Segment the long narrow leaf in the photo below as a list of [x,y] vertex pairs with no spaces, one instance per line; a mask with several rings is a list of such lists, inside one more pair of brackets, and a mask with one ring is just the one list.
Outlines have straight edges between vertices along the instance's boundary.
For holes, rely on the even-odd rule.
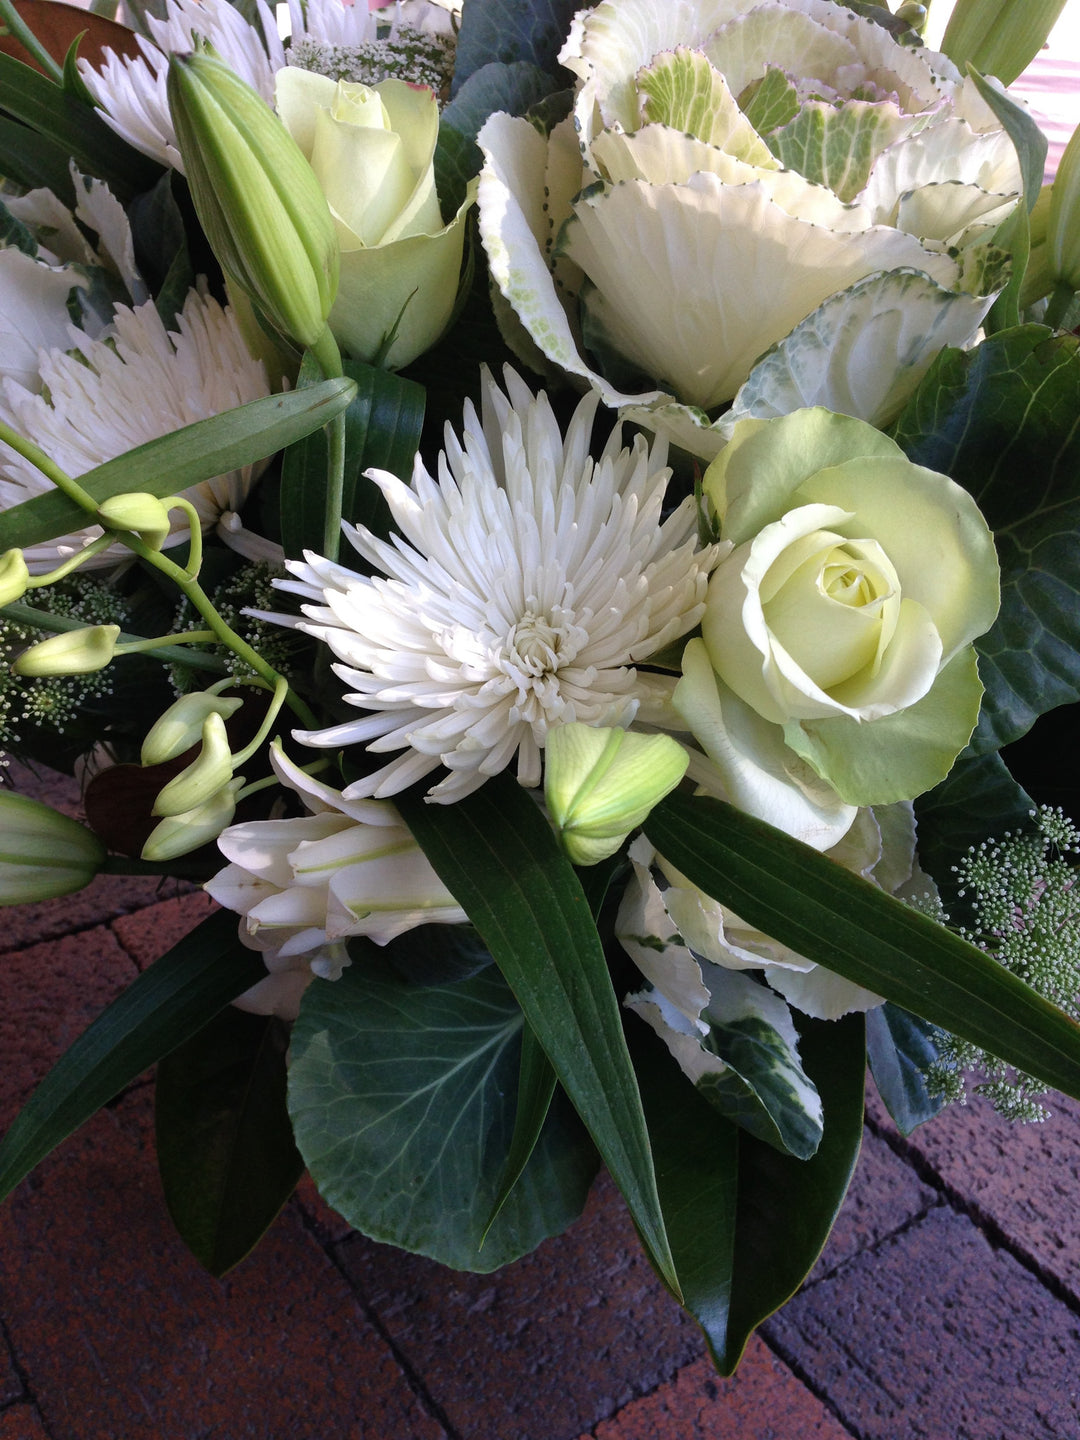
[[[166,434],[109,461],[79,477],[79,484],[99,501],[133,490],[163,497],[264,458],[327,423],[349,404],[355,389],[352,380],[338,378],[301,391],[265,397]],[[87,524],[87,513],[59,491],[49,491],[0,514],[0,552],[45,542]]]
[[260,956],[239,944],[234,913],[219,910],[140,975],[69,1048],[37,1088],[0,1143],[0,1201],[6,1196],[38,1163],[124,1087],[165,1054],[197,1032],[214,1014],[267,973]]
[[105,124],[94,109],[66,92],[57,84],[11,56],[0,54],[0,108],[39,133],[47,140],[64,148],[79,169],[105,180],[123,201],[153,185],[161,173],[160,165],[138,152]]
[[581,885],[532,799],[510,777],[498,777],[453,807],[426,804],[413,795],[398,801],[406,820],[439,875],[480,932],[621,1191],[658,1272],[677,1296],[679,1287],[662,1216],[640,1094],[624,1038],[619,1008],[598,936]]
[[699,887],[737,913],[745,921],[829,969],[977,1045],[1068,1095],[1080,1098],[1080,1027],[979,949],[796,840],[722,802],[703,796],[671,795],[653,810],[644,828],[659,852]]

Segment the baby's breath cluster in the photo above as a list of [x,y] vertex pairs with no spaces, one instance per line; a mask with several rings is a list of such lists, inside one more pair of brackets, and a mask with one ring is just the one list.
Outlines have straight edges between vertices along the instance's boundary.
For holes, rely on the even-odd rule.
[[[273,586],[273,580],[282,576],[284,571],[262,561],[245,564],[213,591],[210,597],[221,618],[280,674],[290,679],[298,645],[303,641],[297,632],[284,630],[246,612],[250,610],[267,610],[280,605],[280,598]],[[173,665],[169,672],[173,688],[177,696],[203,687],[205,676],[185,665]],[[225,645],[205,647],[221,659],[230,673],[239,679],[255,673],[243,659]],[[185,598],[178,607],[174,629],[178,631],[192,628],[199,621],[193,608]]]
[[[1080,831],[1060,808],[1041,807],[1032,813],[1033,827],[971,848],[955,869],[959,895],[972,907],[973,925],[960,927],[960,934],[992,956],[1066,1014],[1080,1020],[1080,890],[1076,886],[1075,862],[1068,857],[1080,854]],[[986,1077],[972,1089],[985,1096],[1006,1118],[1031,1122],[1046,1119],[1048,1112],[1037,1101],[1049,1088],[1029,1075],[1011,1070],[1002,1061],[975,1046],[943,1032],[937,1038],[939,1058],[926,1074],[929,1091],[949,1101],[965,1101],[967,1075],[974,1071]]]
[[[109,667],[89,674],[32,678],[15,675],[10,662],[27,647],[45,639],[55,631],[36,627],[28,617],[16,619],[5,615],[0,618],[0,763],[7,764],[6,749],[17,747],[25,728],[47,727],[62,734],[88,702],[104,698],[112,693],[112,677]],[[130,616],[124,599],[105,581],[83,573],[66,578],[55,585],[34,590],[20,608],[25,612],[36,609],[89,626],[115,624],[124,628]]]
[[440,98],[447,94],[454,67],[456,40],[452,35],[422,32],[402,26],[390,37],[347,46],[323,42],[307,34],[294,40],[289,52],[289,63],[296,67],[324,75],[336,81],[344,81],[372,86],[391,77],[431,88]]

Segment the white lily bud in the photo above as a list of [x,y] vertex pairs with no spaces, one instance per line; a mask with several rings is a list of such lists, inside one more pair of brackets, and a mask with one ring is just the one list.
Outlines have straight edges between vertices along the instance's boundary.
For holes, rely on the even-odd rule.
[[41,901],[72,893],[85,887],[101,868],[106,852],[99,838],[87,828],[43,803],[6,790],[0,790],[0,906]]
[[689,762],[687,751],[669,736],[629,733],[622,729],[595,727],[575,722],[550,728],[546,739],[545,794],[548,810],[570,859],[577,865],[592,865],[614,853],[633,830],[640,826],[654,806],[680,782]]
[[206,690],[183,695],[160,716],[144,739],[141,750],[141,763],[146,766],[164,763],[177,758],[201,739],[206,718],[214,712],[227,721],[243,704],[241,697],[225,698]]
[[12,667],[17,674],[30,677],[60,676],[91,673],[102,669],[113,659],[121,628],[116,625],[98,625],[60,633],[30,647],[17,658]]
[[179,814],[167,816],[155,827],[142,849],[141,859],[159,862],[171,860],[191,852],[217,837],[230,823],[235,813],[237,794],[245,783],[244,776],[234,778],[201,804]]
[[170,522],[168,510],[161,500],[147,493],[133,492],[113,496],[103,502],[98,509],[98,515],[107,528],[134,532],[152,549],[159,550],[170,533]]
[[0,556],[0,607],[16,602],[25,594],[29,583],[29,572],[22,549],[10,549]]
[[202,728],[202,747],[196,759],[162,788],[157,797],[152,812],[156,816],[177,817],[205,805],[231,781],[233,769],[233,758],[227,735],[224,718],[215,710],[205,717]]

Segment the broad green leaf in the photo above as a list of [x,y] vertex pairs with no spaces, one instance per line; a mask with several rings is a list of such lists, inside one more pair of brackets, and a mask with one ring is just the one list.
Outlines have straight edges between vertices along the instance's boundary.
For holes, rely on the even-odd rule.
[[[491,955],[473,927],[464,924],[450,925],[432,923],[415,927],[397,936],[382,948],[382,956],[401,978],[410,984],[423,986],[452,984],[471,977],[493,963]],[[366,954],[366,942],[356,941],[358,948]]]
[[[410,477],[422,430],[425,398],[422,386],[397,374],[361,362],[345,359],[342,367],[354,396],[345,411],[346,444],[342,516],[348,522],[365,525],[382,537],[390,530],[389,510],[380,490],[363,475],[367,468],[387,469],[406,481]],[[288,447],[282,463],[281,498],[282,545],[288,557],[298,558],[306,548],[322,553],[324,530],[324,501],[327,473],[327,440],[322,429],[314,429]],[[321,387],[315,379],[322,372],[310,355],[305,358],[294,394],[303,395]]]
[[1029,325],[998,333],[970,351],[946,350],[935,362],[891,432],[914,462],[950,475],[973,495],[995,533],[1002,572],[1002,606],[996,625],[976,643],[986,692],[973,744],[978,751],[994,750],[1024,734],[1042,712],[1080,699],[1080,431],[1080,342],[1075,336],[1055,336],[1043,326]]
[[137,151],[106,125],[93,108],[66,92],[58,85],[28,66],[6,55],[0,54],[0,106],[11,118],[22,122],[42,136],[46,144],[62,148],[75,162],[79,170],[105,180],[120,199],[125,200],[153,185],[161,174],[161,167]]
[[658,1191],[684,1305],[701,1327],[717,1364],[725,1350],[735,1248],[739,1129],[704,1101],[654,1034],[631,1020],[627,1034],[641,1090],[656,1170]]
[[695,884],[754,926],[802,955],[975,1044],[1067,1094],[1080,1098],[1080,1027],[976,947],[813,850],[763,822],[709,797],[672,795],[655,808],[646,823],[646,834],[661,854]]
[[267,974],[260,955],[239,944],[235,914],[221,910],[210,917],[140,975],[71,1046],[42,1081],[0,1142],[0,1199],[4,1198],[51,1150],[156,1061],[197,1032],[230,1001]]
[[355,1227],[367,1235],[456,1267],[488,1272],[528,1252],[549,1235],[561,1232],[580,1213],[596,1168],[596,1154],[572,1112],[553,1110],[537,1147],[482,1243],[513,1128],[522,1016],[510,990],[494,966],[452,986],[411,987],[391,975],[372,946],[337,982],[312,984],[305,993],[292,1037],[288,1097],[297,1142],[321,1194]]
[[910,131],[911,123],[895,105],[848,100],[840,109],[823,102],[807,102],[787,124],[769,134],[768,147],[785,167],[796,171],[812,182],[826,186],[847,203],[852,200],[865,188],[873,164],[883,150]]
[[438,139],[434,159],[434,172],[443,215],[455,215],[464,200],[469,181],[480,171],[484,158],[475,140],[484,122],[492,112],[501,111],[514,115],[523,115],[555,90],[558,82],[534,64],[522,60],[511,63],[488,62],[471,74],[441,113]]
[[[133,490],[163,497],[266,457],[324,425],[348,405],[356,387],[348,378],[332,379],[310,389],[269,396],[173,431],[121,455],[78,477],[80,485],[99,501]],[[89,523],[84,510],[57,490],[32,498],[0,514],[0,552],[47,541]]]
[[455,99],[471,75],[490,62],[526,62],[552,75],[560,74],[558,58],[575,12],[580,8],[578,0],[471,0],[464,11],[457,43],[452,95]]
[[510,777],[502,774],[454,806],[428,805],[413,795],[400,797],[399,808],[438,874],[480,932],[621,1191],[656,1268],[675,1293],[678,1289],[660,1208],[640,1095],[625,1043],[619,1009],[596,928],[580,884],[533,799]]
[[294,1189],[305,1168],[294,1141],[285,1103],[288,1028],[273,1016],[252,1015],[228,1006],[193,1036],[162,1059],[157,1068],[155,1092],[156,1149],[166,1201],[180,1235],[201,1264],[214,1276],[224,1275],[253,1249]]
[[741,1132],[738,1151],[738,1197],[735,1222],[734,1267],[724,1349],[717,1356],[721,1374],[733,1374],[752,1331],[792,1296],[806,1277],[823,1248],[847,1190],[861,1145],[865,1074],[864,1016],[850,1015],[834,1022],[803,1020],[800,1026],[800,1048],[805,1066],[822,1096],[825,1117],[822,1143],[812,1160],[799,1161]]
[[903,1135],[910,1135],[917,1126],[932,1118],[943,1108],[944,1099],[928,1095],[924,1073],[938,1054],[933,1038],[933,1027],[895,1005],[885,1003],[866,1014],[866,1034],[869,1065],[878,1091],[892,1118]]
[[490,1215],[484,1229],[485,1236],[499,1214],[524,1171],[542,1132],[555,1091],[556,1083],[555,1073],[542,1047],[529,1026],[523,1026],[514,1127]]

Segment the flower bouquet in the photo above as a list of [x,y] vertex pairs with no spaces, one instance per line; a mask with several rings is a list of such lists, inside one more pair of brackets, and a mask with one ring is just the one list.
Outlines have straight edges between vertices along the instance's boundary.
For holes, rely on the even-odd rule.
[[501,1267],[573,1222],[602,1163],[618,1185],[650,1261],[730,1373],[756,1325],[796,1291],[823,1246],[858,1157],[866,1069],[905,1133],[974,1086],[1017,1119],[1039,1119],[1048,1088],[1080,1097],[1080,921],[1071,891],[1080,835],[1016,743],[1080,698],[1080,356],[1080,145],[1043,188],[1045,139],[1008,89],[1048,33],[1062,0],[959,0],[939,54],[922,43],[923,7],[813,0],[470,0],[394,7],[128,0],[125,24],[44,0],[0,0],[2,387],[0,391],[0,723],[7,752],[81,775],[87,824],[0,789],[0,897],[10,904],[68,894],[102,873],[154,874],[205,887],[220,908],[139,977],[60,1058],[0,1143],[0,1193],[153,1063],[161,1179],[176,1227],[204,1266],[221,1275],[250,1252],[307,1168],[325,1199],[364,1234],[472,1271]]

